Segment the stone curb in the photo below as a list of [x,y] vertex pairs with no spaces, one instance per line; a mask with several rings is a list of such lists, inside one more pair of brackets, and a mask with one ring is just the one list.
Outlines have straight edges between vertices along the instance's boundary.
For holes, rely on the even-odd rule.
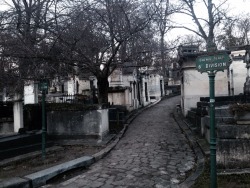
[[175,111],[173,115],[175,120],[176,121],[180,128],[186,136],[191,146],[192,147],[197,158],[196,160],[197,162],[195,170],[185,181],[180,184],[179,185],[180,188],[188,188],[192,186],[195,182],[197,178],[201,175],[204,169],[205,161],[204,155],[201,148],[200,147],[195,138],[195,137],[192,132],[188,127],[183,121],[183,117],[180,116],[182,115],[178,115]]
[[3,188],[29,188],[30,186],[30,180],[19,177],[12,177],[14,178],[5,179],[4,181],[0,182],[0,187]]
[[49,168],[44,170],[39,171],[29,175],[22,177],[15,177],[7,179],[4,180],[0,182],[0,188],[35,188],[40,186],[45,185],[48,180],[60,174],[73,169],[76,168],[89,166],[95,162],[96,162],[107,155],[116,145],[122,137],[126,131],[130,123],[143,111],[147,109],[160,102],[161,100],[160,98],[159,100],[145,107],[140,109],[128,117],[128,118],[125,122],[124,127],[118,135],[117,135],[115,140],[111,142],[108,146],[97,153],[91,156],[85,156],[66,162]]
[[45,185],[48,180],[62,173],[70,170],[73,169],[81,167],[85,167],[90,166],[93,162],[94,164],[94,158],[89,156],[84,156],[67,162],[62,164],[57,165],[41,171],[25,176],[24,178],[31,180],[33,188]]
[[35,188],[40,186],[45,185],[48,180],[62,173],[70,170],[76,168],[90,166],[93,162],[94,164],[94,158],[90,156],[85,156],[78,158],[55,166],[54,166],[44,170],[39,171],[23,177],[22,178],[18,177],[16,177],[4,180],[5,181],[0,182],[0,187],[3,188],[8,188],[6,187],[13,188],[28,188],[30,187]]

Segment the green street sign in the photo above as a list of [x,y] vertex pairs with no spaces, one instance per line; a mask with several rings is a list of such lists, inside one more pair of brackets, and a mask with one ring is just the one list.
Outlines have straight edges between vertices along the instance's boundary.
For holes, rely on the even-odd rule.
[[230,62],[230,58],[228,54],[224,53],[223,54],[219,54],[209,55],[201,56],[197,57],[196,62],[196,67],[199,72],[213,71],[214,70],[221,71],[228,68]]
[[42,82],[40,83],[39,84],[39,90],[43,91],[43,90],[47,91],[48,89],[48,83],[46,82]]

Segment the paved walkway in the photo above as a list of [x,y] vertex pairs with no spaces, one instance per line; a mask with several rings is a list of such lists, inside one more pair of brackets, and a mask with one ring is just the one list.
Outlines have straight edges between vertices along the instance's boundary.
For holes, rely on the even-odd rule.
[[175,98],[166,99],[152,107],[142,112],[130,125],[124,136],[112,151],[107,156],[91,166],[88,171],[84,173],[57,185],[48,185],[45,187],[76,188],[80,187],[89,188],[95,188],[99,187],[104,188],[155,188],[178,187],[178,184],[185,180],[187,172],[194,167],[195,160],[195,156],[192,150],[189,146],[185,137],[172,117],[171,113],[179,102],[181,97],[173,97]]

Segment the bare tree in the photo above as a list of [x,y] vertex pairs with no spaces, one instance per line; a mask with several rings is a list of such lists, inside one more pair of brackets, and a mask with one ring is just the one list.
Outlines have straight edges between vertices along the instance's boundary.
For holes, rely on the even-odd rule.
[[[74,74],[78,72],[95,75],[98,82],[99,104],[108,103],[108,77],[113,71],[131,58],[134,61],[148,62],[153,61],[149,58],[152,54],[149,49],[150,43],[149,38],[153,38],[152,33],[143,31],[148,28],[151,18],[151,6],[148,1],[114,0],[65,1],[45,0],[12,0],[13,5],[12,9],[8,10],[4,19],[4,25],[0,35],[1,39],[0,43],[1,47],[1,77],[3,81],[6,77],[11,78],[13,85],[18,81],[21,89],[25,80],[37,80],[45,78],[52,78],[59,74]],[[129,53],[135,51],[137,53]]]
[[[205,40],[207,47],[207,49],[216,49],[215,38],[215,31],[216,27],[220,24],[222,20],[226,18],[226,9],[223,8],[224,5],[226,5],[227,0],[219,1],[219,3],[212,0],[201,0],[203,1],[195,0],[180,0],[181,3],[183,3],[183,9],[179,12],[190,17],[196,26],[196,29],[190,27],[182,26],[181,27],[193,32]],[[199,15],[196,10],[201,7],[196,5],[199,3],[204,5],[206,11],[203,15]]]
[[52,53],[53,43],[53,39],[51,36],[50,31],[54,26],[54,11],[57,5],[57,1],[51,0],[12,0],[13,7],[3,13],[7,15],[3,20],[4,25],[2,28],[0,35],[1,39],[0,43],[1,49],[1,67],[3,67],[1,77],[1,83],[4,83],[9,86],[11,85],[17,89],[22,89],[25,80],[36,80],[51,77],[57,70],[57,62]]
[[167,65],[166,62],[166,55],[167,49],[166,51],[165,37],[166,33],[172,29],[173,27],[173,25],[171,21],[171,16],[175,13],[180,10],[180,6],[176,5],[178,4],[173,4],[173,2],[168,0],[162,1],[164,0],[154,0],[154,6],[155,12],[154,17],[154,21],[157,27],[157,31],[159,32],[160,38],[160,48],[161,64],[163,72],[163,75],[166,76],[166,72],[165,70]]
[[187,45],[196,45],[200,47],[200,48],[205,50],[206,49],[206,45],[204,44],[204,40],[200,37],[199,36],[194,34],[189,34],[191,35],[185,35],[181,38],[180,39],[178,42],[180,43],[178,44]]
[[249,40],[250,28],[250,21],[249,17],[250,15],[248,14],[242,17],[241,18],[239,21],[238,25],[237,26],[239,31],[241,31],[241,33],[240,36],[241,34],[242,43],[246,45],[249,44]]
[[249,16],[248,14],[246,15],[242,15],[233,19],[229,19],[224,23],[224,27],[222,29],[222,33],[219,35],[218,35],[217,39],[220,45],[225,48],[228,49],[231,47],[238,46],[247,45],[249,44],[249,40],[250,24]]
[[72,9],[73,13],[69,16],[70,18],[66,26],[61,29],[57,35],[61,37],[57,46],[63,48],[62,59],[69,65],[77,67],[79,71],[91,72],[97,79],[98,93],[99,104],[108,104],[108,89],[109,87],[108,78],[111,73],[124,62],[125,57],[122,56],[121,50],[122,46],[125,48],[129,41],[133,40],[138,33],[145,29],[149,22],[148,11],[142,11],[142,3],[138,1],[101,0],[97,0],[95,1],[88,1],[82,2]]
[[225,48],[228,49],[230,47],[240,45],[240,41],[238,37],[237,38],[235,33],[236,31],[236,24],[238,19],[233,19],[235,20],[227,20],[225,23],[221,34],[217,36],[217,40],[220,46]]

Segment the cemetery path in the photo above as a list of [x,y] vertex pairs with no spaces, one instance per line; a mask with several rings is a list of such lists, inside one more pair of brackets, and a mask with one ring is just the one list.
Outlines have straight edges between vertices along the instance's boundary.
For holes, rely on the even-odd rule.
[[77,187],[95,188],[99,187],[104,188],[112,188],[119,187],[130,188],[134,187],[139,188],[150,188],[154,187],[158,188],[165,187],[178,187],[179,184],[187,178],[189,171],[193,169],[195,164],[195,155],[190,147],[186,138],[173,118],[171,114],[180,100],[180,96],[163,100],[152,107],[145,110],[139,115],[135,119],[129,126],[128,129],[123,137],[112,151],[104,158],[92,165],[85,171],[72,178],[64,181],[62,177],[61,182],[49,184],[43,187],[78,188]]

